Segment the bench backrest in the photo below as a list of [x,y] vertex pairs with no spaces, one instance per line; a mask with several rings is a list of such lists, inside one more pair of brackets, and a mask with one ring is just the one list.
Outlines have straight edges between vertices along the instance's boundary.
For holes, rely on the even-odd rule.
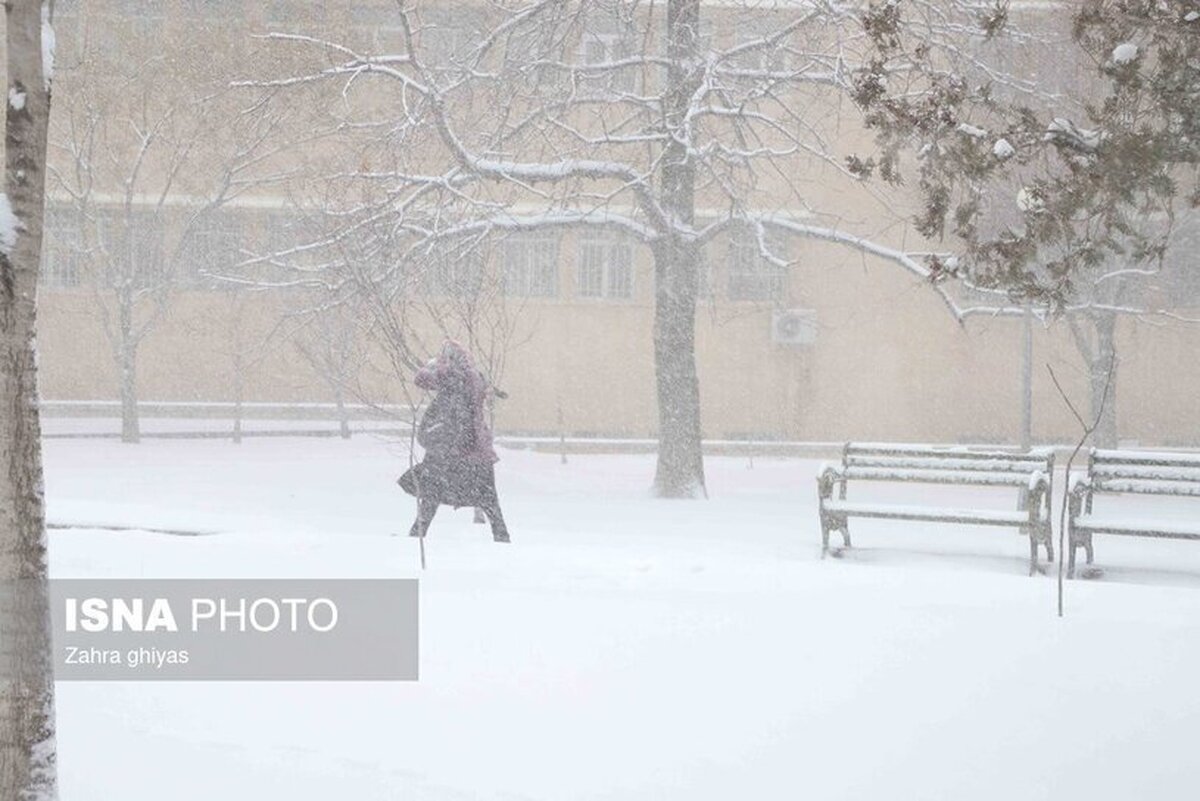
[[996,449],[982,449],[959,446],[939,446],[881,443],[847,443],[843,450],[843,475],[848,479],[946,484],[1028,487],[1032,473],[1041,472],[1049,482],[1053,475],[1054,451],[1048,448],[1035,449],[1028,452],[1013,452]]
[[1200,453],[1187,453],[1092,449],[1089,458],[1088,473],[1093,491],[1101,492],[1200,497]]

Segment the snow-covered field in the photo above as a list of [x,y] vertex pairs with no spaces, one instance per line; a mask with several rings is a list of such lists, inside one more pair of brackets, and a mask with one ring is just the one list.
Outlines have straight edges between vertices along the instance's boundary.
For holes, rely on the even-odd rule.
[[[422,575],[422,679],[416,683],[60,683],[58,701],[62,797],[79,801],[482,799],[707,801],[711,799],[1191,799],[1199,786],[1200,546],[1097,537],[1102,580],[1069,583],[1067,619],[1055,618],[1053,579],[1026,576],[1026,543],[1006,530],[853,522],[857,548],[840,559],[819,560],[813,461],[709,459],[711,501],[666,503],[646,497],[653,466],[650,456],[579,456],[562,466],[554,455],[505,451],[497,473],[514,544],[497,546],[466,510],[441,512],[428,539],[429,569]],[[353,440],[148,441],[133,447],[106,440],[47,441],[49,511],[52,522],[219,532],[201,537],[80,529],[52,532],[52,570],[56,577],[335,577],[419,575],[416,544],[405,536],[414,506],[392,483],[408,462],[407,446],[365,434]],[[1010,505],[1007,495],[909,487],[876,490],[925,502],[960,499]],[[1172,513],[1194,514],[1182,501]]]
[[[179,435],[223,435],[232,438],[234,420],[226,418],[179,418],[144,416],[140,419],[141,434],[151,437],[164,434]],[[120,437],[122,424],[119,419],[103,417],[42,417],[42,432],[49,438],[72,437]],[[243,434],[250,437],[262,431],[273,435],[281,432],[338,432],[339,426],[336,421],[328,419],[265,419],[247,418],[242,421]],[[353,420],[350,424],[352,431],[394,431],[402,428],[402,424],[385,420]]]

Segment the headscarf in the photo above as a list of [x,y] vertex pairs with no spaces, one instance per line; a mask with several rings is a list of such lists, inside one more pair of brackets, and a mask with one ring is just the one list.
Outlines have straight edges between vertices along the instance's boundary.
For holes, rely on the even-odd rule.
[[487,422],[486,401],[489,383],[476,367],[468,351],[460,344],[447,338],[438,356],[417,372],[415,382],[418,387],[435,392],[458,389],[464,391],[470,403],[475,434],[473,447],[466,455],[492,462],[499,461],[494,449],[492,432]]

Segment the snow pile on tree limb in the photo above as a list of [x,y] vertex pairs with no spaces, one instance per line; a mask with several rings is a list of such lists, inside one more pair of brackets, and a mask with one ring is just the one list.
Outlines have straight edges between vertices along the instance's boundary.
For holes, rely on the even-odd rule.
[[1057,117],[1047,126],[1046,141],[1059,140],[1077,149],[1088,151],[1094,151],[1104,139],[1103,132],[1079,127],[1069,119]]
[[0,193],[0,252],[5,256],[10,256],[16,244],[21,224],[19,219],[14,212],[8,197],[6,193]]
[[994,144],[992,154],[997,158],[1003,160],[1010,158],[1015,154],[1015,148],[1005,139],[1000,137]]
[[1135,60],[1138,55],[1138,48],[1136,44],[1129,42],[1125,42],[1118,45],[1113,49],[1111,58],[1114,63],[1120,65],[1126,64]]
[[9,105],[16,111],[20,111],[24,109],[26,103],[27,97],[26,93],[17,87],[10,87],[9,94]]

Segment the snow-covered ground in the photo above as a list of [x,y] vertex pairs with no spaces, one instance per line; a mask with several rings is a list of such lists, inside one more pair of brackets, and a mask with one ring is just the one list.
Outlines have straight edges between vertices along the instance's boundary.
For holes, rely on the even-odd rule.
[[[234,420],[227,418],[195,418],[142,416],[139,425],[141,434],[151,436],[164,434],[181,435],[225,435],[232,438]],[[122,424],[119,419],[104,417],[47,417],[42,418],[42,432],[50,438],[77,437],[120,437]],[[338,421],[327,419],[268,419],[246,418],[242,422],[243,435],[252,436],[260,432],[275,434],[279,432],[339,432]],[[385,420],[351,420],[351,430],[372,432],[382,430],[394,431],[403,428],[403,424]]]
[[[1007,530],[853,522],[856,548],[840,559],[819,560],[813,461],[709,459],[709,502],[664,502],[646,497],[654,462],[650,456],[578,456],[562,466],[555,455],[505,451],[497,473],[514,544],[497,546],[467,510],[441,512],[428,539],[429,569],[421,575],[422,677],[418,683],[61,683],[57,689],[62,797],[80,801],[391,799],[447,801],[486,799],[707,801],[711,799],[1191,799],[1199,785],[1200,546],[1097,537],[1103,580],[1070,582],[1066,620],[1054,617],[1054,583],[1049,576],[1027,577],[1025,541]],[[405,536],[414,506],[392,483],[408,462],[407,445],[366,434],[352,440],[148,441],[133,447],[106,440],[47,441],[49,511],[52,522],[219,532],[199,537],[82,529],[52,532],[52,570],[57,577],[334,577],[419,575],[416,544]],[[880,497],[1012,503],[990,491],[908,488],[875,489]],[[1196,514],[1181,500],[1172,514]]]

